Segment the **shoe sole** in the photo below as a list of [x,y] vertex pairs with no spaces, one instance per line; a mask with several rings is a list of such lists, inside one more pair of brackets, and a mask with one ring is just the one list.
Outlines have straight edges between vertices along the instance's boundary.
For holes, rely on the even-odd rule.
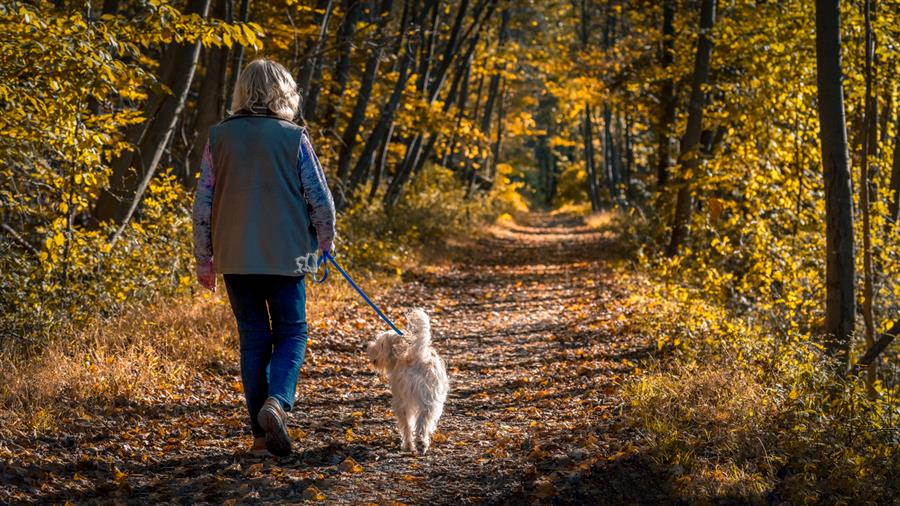
[[262,409],[258,416],[258,422],[266,432],[266,449],[273,455],[282,457],[290,455],[291,451],[291,440],[284,423],[275,411],[271,409]]

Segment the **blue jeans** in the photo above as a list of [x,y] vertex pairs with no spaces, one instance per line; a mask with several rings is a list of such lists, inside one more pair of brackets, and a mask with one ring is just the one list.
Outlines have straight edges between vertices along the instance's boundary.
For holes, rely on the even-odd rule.
[[264,436],[265,432],[256,420],[257,415],[268,397],[276,397],[285,411],[291,411],[294,400],[299,371],[304,359],[307,341],[307,329],[305,303],[305,288],[303,276],[291,276],[248,274],[224,274],[224,279],[231,307],[236,319],[240,342],[240,363],[243,387],[254,436]]

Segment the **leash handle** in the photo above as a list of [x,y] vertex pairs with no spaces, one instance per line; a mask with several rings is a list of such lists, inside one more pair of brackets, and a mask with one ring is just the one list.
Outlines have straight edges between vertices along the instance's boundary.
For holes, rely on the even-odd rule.
[[321,283],[327,279],[328,275],[328,263],[331,263],[342,275],[347,281],[359,294],[368,305],[377,313],[379,317],[391,327],[397,334],[402,336],[403,334],[366,294],[354,281],[333,257],[329,251],[324,251],[317,261],[317,266],[321,267],[324,262],[324,273],[321,279],[317,280],[313,277],[314,282]]
[[324,283],[328,277],[329,272],[327,263],[325,263],[326,258],[324,252],[323,255],[318,257],[317,262],[317,270],[322,267],[324,262],[324,271],[322,277],[316,280],[314,272],[312,275],[312,279],[314,283],[319,284]]

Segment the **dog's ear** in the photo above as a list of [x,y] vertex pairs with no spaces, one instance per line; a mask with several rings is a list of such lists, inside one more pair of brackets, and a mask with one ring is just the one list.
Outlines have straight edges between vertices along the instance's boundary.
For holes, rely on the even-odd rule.
[[421,308],[415,308],[407,313],[407,320],[410,332],[416,336],[430,336],[431,329],[430,328],[430,319],[426,312]]

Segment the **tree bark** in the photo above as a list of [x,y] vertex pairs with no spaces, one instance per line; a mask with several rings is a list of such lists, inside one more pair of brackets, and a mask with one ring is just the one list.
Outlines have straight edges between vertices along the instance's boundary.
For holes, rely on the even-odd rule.
[[826,283],[825,338],[827,351],[846,367],[851,339],[855,323],[855,279],[853,225],[853,205],[843,93],[841,85],[841,52],[839,0],[816,0],[816,36],[818,107],[825,196],[826,242]]
[[[430,78],[430,72],[439,25],[441,10],[440,8],[441,0],[439,0],[433,6],[431,19],[429,28],[424,42],[420,47],[418,76],[416,86],[420,94],[424,94],[425,90],[429,89],[428,85]],[[459,17],[464,16],[465,10],[459,9]]]
[[[236,43],[234,47],[230,78],[227,88],[228,92],[226,99],[226,107],[230,107],[235,87],[243,64],[244,50],[243,45]],[[249,18],[249,0],[241,0],[240,9],[238,21],[246,23]]]
[[376,171],[373,177],[372,183],[369,194],[369,202],[371,203],[376,196],[385,170],[388,156],[388,149],[393,135],[394,125],[392,121],[380,147],[377,159],[375,162]]
[[363,0],[343,0],[344,18],[337,34],[337,57],[331,82],[331,99],[327,104],[323,117],[325,128],[334,132],[337,122],[337,117],[342,107],[343,98],[350,71],[352,48],[357,26],[362,8]]
[[549,142],[555,131],[554,119],[555,100],[551,94],[546,94],[538,99],[538,108],[536,116],[536,126],[545,132],[537,137],[535,150],[540,169],[540,185],[543,192],[545,206],[551,208],[556,188],[555,175],[555,156]]
[[[208,139],[209,128],[224,116],[225,108],[225,94],[228,51],[226,47],[211,47],[206,49],[207,62],[204,77],[200,87],[198,101],[196,118],[193,129],[196,134],[196,138],[191,146],[188,156],[189,162],[185,170],[181,172],[182,184],[188,188],[193,188],[196,181],[204,149]],[[231,0],[216,0],[216,17],[229,23]]]
[[[327,27],[333,7],[333,0],[317,0],[316,11],[325,11],[321,14],[316,13],[313,18],[319,27],[319,36],[307,47],[305,59],[299,73],[298,87],[303,95],[303,101],[301,117],[305,120],[314,120],[321,81],[322,58],[319,54],[327,32]],[[315,76],[315,86],[311,85]]]
[[492,182],[492,184],[496,184],[497,168],[502,152],[504,131],[503,129],[505,117],[505,98],[507,85],[504,78],[499,95],[498,108],[496,122],[496,140],[494,144],[491,163],[489,173],[489,178]]
[[632,122],[631,115],[626,111],[624,115],[624,137],[623,141],[624,145],[624,178],[626,194],[625,196],[627,205],[634,197],[634,189],[632,183],[632,177],[635,167],[632,127]]
[[619,176],[615,162],[617,155],[617,150],[612,133],[612,112],[608,102],[603,105],[603,140],[602,144],[603,156],[603,172],[607,188],[613,200],[618,202],[619,198],[618,191],[618,182]]
[[[474,184],[476,177],[476,170],[471,166],[472,162],[471,157],[466,157],[463,173],[466,179],[466,191],[465,195],[468,199],[472,194],[474,190]],[[480,111],[481,103],[484,87],[484,76],[483,72],[479,78],[476,95],[476,99],[474,105],[472,115],[472,123],[476,122]]]
[[[148,185],[154,174],[184,106],[193,78],[202,44],[198,41],[192,44],[174,44],[167,49],[161,65],[160,79],[172,92],[171,96],[161,92],[149,98],[144,109],[145,122],[129,129],[125,136],[136,149],[124,153],[114,161],[108,187],[101,192],[93,212],[96,223],[111,221],[121,225],[116,235],[120,233],[138,206]],[[191,0],[186,12],[206,16],[211,0]]]
[[682,139],[679,160],[682,165],[683,177],[678,191],[671,238],[666,253],[670,257],[675,255],[688,236],[693,204],[690,186],[693,173],[700,167],[700,142],[706,94],[703,89],[709,80],[710,60],[713,45],[711,34],[715,18],[716,0],[702,0],[700,18],[700,30],[692,82],[688,120],[685,133]]
[[[349,174],[352,152],[355,145],[357,136],[365,118],[365,114],[371,95],[383,49],[384,41],[378,41],[376,46],[371,51],[366,63],[355,106],[347,126],[343,134],[338,163],[338,180],[342,188],[346,188],[349,182]],[[373,1],[372,10],[378,33],[382,32],[393,4],[393,0],[382,0],[379,9],[375,11]]]
[[[411,174],[418,172],[424,163],[437,140],[435,136],[423,143],[424,134],[420,132],[414,138],[401,165],[384,196],[384,203],[386,208],[390,208],[399,201],[403,186],[409,181]],[[445,46],[442,63],[435,74],[430,87],[426,87],[427,101],[432,102],[437,98],[454,55],[458,53],[459,46],[465,42],[467,35],[460,37],[465,11],[460,11],[453,25],[448,42]],[[486,1],[482,0],[475,8],[473,13],[474,19],[467,33],[471,32],[474,27],[479,27],[474,40],[477,40],[477,34],[491,16],[496,4],[495,0]],[[481,11],[487,4],[489,9],[484,18],[480,18]],[[448,110],[453,99],[445,101],[444,111]],[[501,33],[506,28],[502,26]]]
[[891,199],[889,203],[889,217],[895,227],[900,220],[900,115],[898,115],[895,127],[895,132],[893,156],[892,168],[890,182],[890,189],[892,193]]
[[471,70],[472,54],[460,62],[457,72],[461,80],[461,90],[458,94],[456,103],[457,109],[455,124],[445,150],[440,164],[445,167],[451,168],[450,165],[453,165],[453,157],[456,148],[457,134],[464,116],[469,93],[469,83]]
[[[671,129],[675,120],[676,110],[676,103],[674,89],[674,80],[668,76],[662,80],[660,93],[661,103],[658,131],[657,166],[657,192],[661,192],[668,182],[669,178],[669,169],[671,165],[670,146]],[[663,19],[660,58],[661,68],[667,73],[674,61],[674,16],[675,12],[674,0],[665,0],[663,7]]]
[[[364,144],[363,149],[352,172],[348,191],[354,190],[362,181],[375,155],[376,150],[383,142],[385,137],[392,128],[395,113],[402,98],[403,92],[409,77],[409,68],[415,57],[415,40],[409,40],[400,60],[399,76],[393,91],[379,118],[379,120]],[[416,26],[420,26],[424,15],[429,11],[431,6],[436,0],[426,0],[422,14],[416,15],[415,3],[410,16]],[[399,33],[398,47],[402,45],[402,40],[406,31],[405,23],[409,20],[404,16]]]
[[593,140],[593,131],[590,111],[592,106],[586,102],[583,117],[583,131],[584,153],[587,177],[588,181],[588,192],[592,207],[592,211],[599,211],[601,207],[595,163]]
[[865,354],[860,358],[855,367],[857,370],[862,367],[866,367],[874,363],[877,358],[895,339],[900,332],[900,322],[896,322],[890,326],[867,350]]
[[[459,126],[465,107],[468,91],[468,74],[474,52],[480,37],[482,23],[469,42],[469,46],[457,66],[451,86],[443,104],[442,112],[447,113],[457,98],[460,87],[464,87],[460,99],[460,113],[457,118],[457,127]],[[437,142],[441,133],[433,133],[425,144],[412,171],[413,176],[418,174],[421,170]],[[437,99],[441,84],[447,73],[443,70],[438,71],[441,81],[434,81],[433,99]],[[491,17],[489,12],[484,21]],[[476,15],[478,10],[476,5]]]
[[[875,95],[873,69],[875,54],[875,38],[872,26],[873,4],[875,0],[865,0],[864,12],[865,36],[865,73],[865,98],[863,146],[860,169],[860,211],[862,215],[863,252],[864,278],[862,304],[866,346],[870,347],[875,343],[874,302],[874,280],[871,245],[870,204],[870,158],[877,157],[878,138],[877,133],[877,99]],[[869,395],[873,397],[876,393],[874,386],[877,364],[873,362],[868,367],[866,384]]]

